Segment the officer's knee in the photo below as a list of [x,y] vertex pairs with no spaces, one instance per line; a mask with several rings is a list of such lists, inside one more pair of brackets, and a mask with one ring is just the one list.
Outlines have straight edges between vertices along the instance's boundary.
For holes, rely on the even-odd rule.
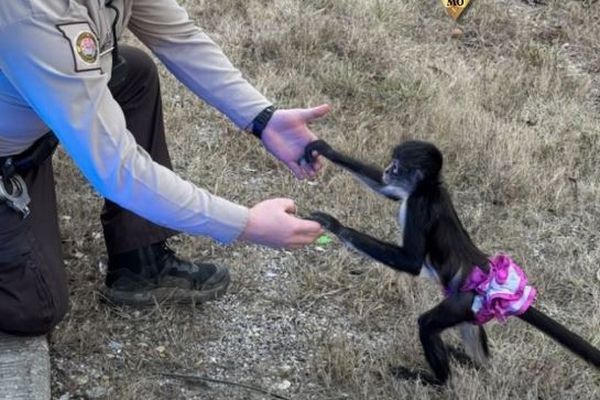
[[[68,290],[63,280],[54,281],[54,285],[50,286],[39,271],[27,265],[23,267],[24,273],[17,282],[13,280],[19,291],[14,293],[7,292],[0,294],[0,331],[17,335],[39,335],[48,333],[64,318],[68,307]],[[5,284],[9,282],[3,282],[0,278],[0,283]]]
[[22,336],[30,336],[47,334],[63,319],[66,312],[66,308],[55,308],[42,310],[34,309],[30,307],[22,308],[13,308],[7,315],[3,315],[0,325],[0,330],[7,333]]
[[53,305],[49,314],[49,318],[50,322],[48,325],[48,331],[55,327],[59,323],[63,320],[68,310],[69,299],[69,295],[68,288],[65,281],[59,287],[55,287],[52,303]]
[[127,62],[127,72],[128,76],[146,82],[158,81],[158,70],[156,65],[152,58],[145,52],[137,48],[129,46],[122,46],[120,49],[120,53]]

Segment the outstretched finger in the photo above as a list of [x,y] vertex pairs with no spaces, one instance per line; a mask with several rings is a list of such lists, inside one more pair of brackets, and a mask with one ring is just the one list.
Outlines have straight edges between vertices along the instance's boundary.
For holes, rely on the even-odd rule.
[[303,235],[312,236],[316,236],[320,235],[324,233],[324,231],[320,223],[314,220],[306,219],[302,219],[299,223],[298,228],[298,232]]
[[311,236],[300,236],[298,237],[297,237],[290,243],[286,246],[286,249],[295,250],[300,249],[314,242],[318,236],[315,237]]
[[322,117],[329,113],[332,107],[328,104],[323,104],[321,105],[316,107],[305,109],[302,110],[302,117],[308,122]]
[[284,249],[289,250],[298,250],[305,246],[307,244],[293,243],[284,246]]

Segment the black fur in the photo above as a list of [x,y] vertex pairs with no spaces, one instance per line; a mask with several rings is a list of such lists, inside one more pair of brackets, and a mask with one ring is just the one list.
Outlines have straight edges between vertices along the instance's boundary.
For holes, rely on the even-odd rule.
[[[428,383],[444,384],[450,374],[448,353],[439,335],[443,330],[474,319],[471,308],[475,293],[458,291],[464,280],[476,265],[487,272],[489,268],[487,255],[477,248],[459,219],[448,192],[441,181],[442,153],[431,143],[419,141],[407,141],[394,148],[392,164],[384,171],[376,167],[362,163],[332,149],[326,142],[320,140],[309,144],[305,150],[305,158],[311,162],[316,153],[322,155],[331,161],[348,170],[375,191],[393,200],[406,202],[402,247],[382,241],[343,225],[332,216],[319,212],[313,213],[310,218],[320,223],[347,244],[376,260],[397,270],[417,276],[424,267],[433,269],[442,286],[453,294],[419,318],[419,334],[427,362],[434,372],[434,376],[427,376],[422,372],[410,371],[403,367],[396,367],[398,375],[417,377]],[[549,335],[595,366],[600,368],[600,351],[578,336],[540,312],[530,307],[521,318]],[[472,339],[478,341],[484,357],[490,356],[484,327],[479,327],[479,333]]]

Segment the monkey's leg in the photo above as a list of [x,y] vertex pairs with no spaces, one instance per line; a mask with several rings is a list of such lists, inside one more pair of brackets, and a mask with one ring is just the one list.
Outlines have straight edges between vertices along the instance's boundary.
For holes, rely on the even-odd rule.
[[422,315],[418,320],[420,337],[427,361],[434,372],[436,379],[441,383],[446,383],[450,372],[449,367],[448,355],[440,335],[444,330],[471,319],[472,315],[471,306],[473,299],[473,293],[459,293],[450,297],[443,301],[436,307]]
[[475,325],[469,322],[460,324],[459,329],[461,338],[467,353],[474,363],[480,366],[485,365],[490,355],[488,345],[487,336],[483,327]]
[[447,345],[446,348],[451,359],[457,362],[457,363],[466,367],[474,368],[478,366],[473,359],[469,356],[465,349],[461,348],[455,346]]
[[473,293],[459,293],[448,298],[434,308],[420,316],[418,321],[419,325],[419,333],[426,359],[428,363],[434,372],[434,376],[427,376],[426,374],[415,372],[410,373],[407,369],[400,368],[401,375],[410,376],[421,378],[425,383],[440,384],[444,384],[447,380],[450,373],[448,352],[440,336],[443,331],[458,324],[471,320],[473,316],[471,309],[473,297]]

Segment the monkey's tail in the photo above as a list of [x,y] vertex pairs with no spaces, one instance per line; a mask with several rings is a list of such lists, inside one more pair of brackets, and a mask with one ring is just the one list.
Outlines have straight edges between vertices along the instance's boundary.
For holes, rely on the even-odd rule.
[[595,347],[580,336],[574,333],[542,312],[530,306],[523,314],[519,315],[520,318],[551,337],[565,347],[596,367],[600,369],[600,350]]

